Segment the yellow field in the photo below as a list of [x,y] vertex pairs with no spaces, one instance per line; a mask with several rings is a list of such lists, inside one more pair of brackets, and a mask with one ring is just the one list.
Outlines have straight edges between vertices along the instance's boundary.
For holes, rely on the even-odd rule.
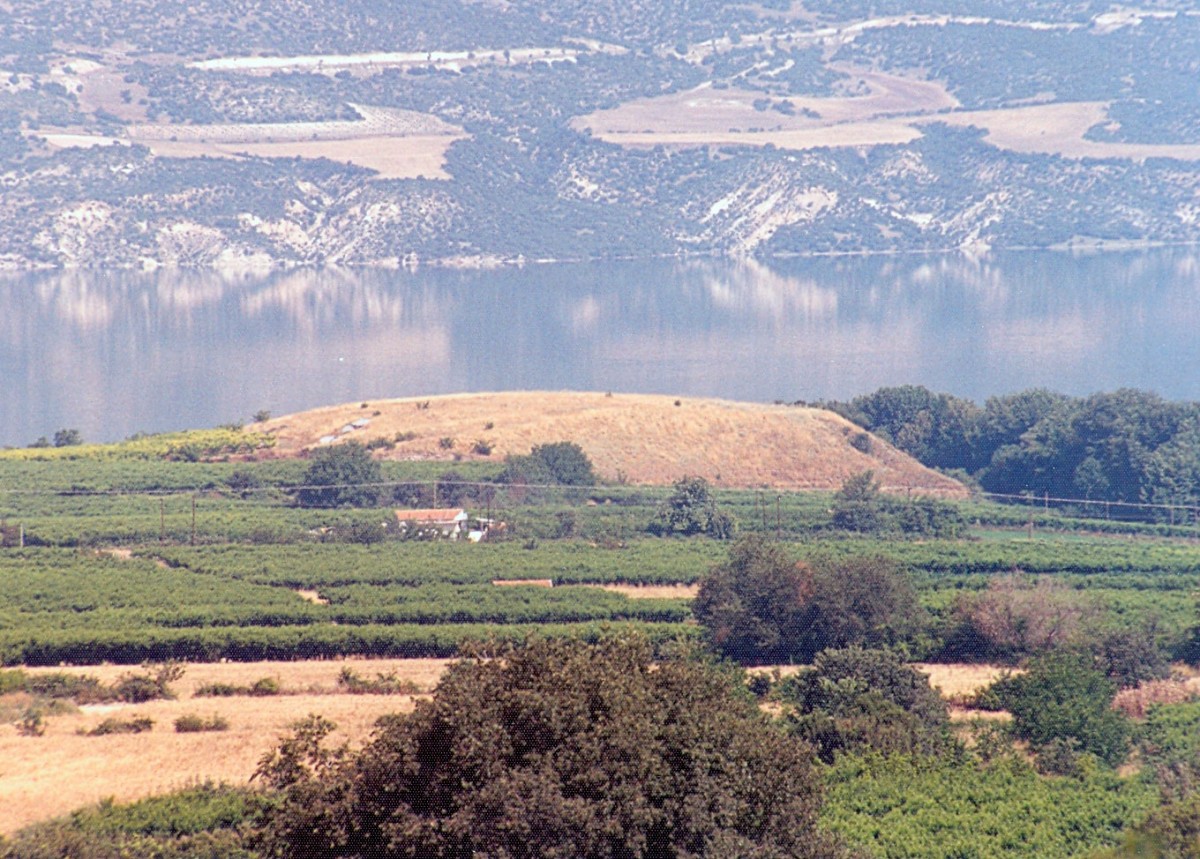
[[[352,439],[365,443],[374,438],[407,438],[384,456],[404,460],[502,459],[509,454],[526,454],[536,444],[573,440],[583,448],[603,479],[662,486],[686,476],[701,476],[718,486],[835,489],[853,474],[872,469],[886,491],[962,497],[967,493],[960,484],[932,471],[883,442],[876,440],[867,454],[850,444],[860,429],[831,412],[819,409],[672,396],[565,392],[508,392],[383,400],[326,407],[273,419],[249,430],[270,433],[277,439],[272,455],[293,456],[326,443]],[[493,450],[486,458],[470,451],[477,439],[488,442]],[[455,440],[453,449],[441,448],[443,437]],[[365,427],[346,430],[355,420],[367,420]]]
[[[422,691],[432,689],[446,666],[447,660],[375,660],[349,659],[335,661],[189,665],[183,678],[173,685],[179,699],[134,705],[104,705],[80,708],[80,712],[48,717],[46,733],[40,737],[21,736],[12,724],[0,724],[0,833],[10,833],[32,822],[56,816],[107,797],[130,800],[175,789],[199,780],[247,783],[261,758],[296,721],[311,713],[323,715],[339,725],[335,740],[363,741],[382,714],[412,710],[414,697],[335,694],[337,674],[347,665],[366,678],[390,671],[417,684]],[[193,698],[197,686],[218,681],[246,686],[263,677],[276,677],[285,690],[304,693],[267,697]],[[89,737],[78,735],[110,717],[151,717],[155,723],[150,733]],[[176,734],[172,722],[183,714],[225,716],[231,727],[223,732]],[[132,669],[126,666],[101,666],[84,668],[25,669],[31,673],[60,670],[91,674],[109,682]],[[10,696],[5,709],[21,708],[20,696]]]

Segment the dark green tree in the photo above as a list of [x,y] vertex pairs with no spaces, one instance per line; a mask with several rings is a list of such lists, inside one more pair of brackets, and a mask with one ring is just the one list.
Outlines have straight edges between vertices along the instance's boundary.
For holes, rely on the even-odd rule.
[[811,614],[809,606],[813,589],[811,569],[789,557],[781,544],[756,536],[748,536],[734,543],[727,562],[714,568],[702,581],[692,610],[706,631],[710,644],[721,654],[743,661],[783,661],[795,655]]
[[381,466],[361,443],[351,441],[322,448],[314,453],[302,479],[303,485],[297,492],[297,502],[304,507],[370,506],[378,503],[382,478]]
[[78,429],[72,429],[65,428],[55,431],[53,438],[53,447],[60,447],[77,446],[83,444],[83,439],[82,435]]
[[839,751],[872,751],[907,754],[934,754],[954,748],[946,705],[937,691],[930,687],[928,677],[907,664],[893,651],[852,648],[819,652],[811,669],[782,682],[780,700],[794,708],[787,718],[792,729],[814,745],[822,759],[830,763]]
[[563,441],[539,445],[532,448],[530,456],[543,464],[555,483],[568,486],[592,486],[598,482],[592,463],[581,447],[573,442]]
[[880,557],[862,556],[818,562],[814,567],[811,603],[813,613],[802,640],[802,652],[810,657],[821,650],[856,645],[872,648],[901,646],[915,643],[924,631],[927,620],[909,576],[893,561]]
[[712,646],[722,654],[743,661],[810,661],[821,650],[851,646],[888,647],[915,642],[925,627],[925,617],[909,579],[893,562],[875,557],[822,560],[812,566],[794,561],[779,544],[754,536],[737,541],[727,562],[713,569],[702,581],[693,609]]
[[497,478],[498,482],[510,484],[581,486],[595,485],[598,481],[592,463],[580,446],[575,443],[565,441],[534,446],[528,455],[507,456],[504,469]]
[[262,838],[263,854],[283,859],[353,857],[479,857],[605,857],[832,857],[840,854],[836,844],[815,826],[821,788],[809,748],[785,735],[765,719],[736,676],[707,662],[681,657],[656,660],[646,641],[613,638],[594,645],[562,640],[537,640],[516,648],[473,654],[451,667],[431,700],[420,702],[413,713],[383,719],[372,741],[358,753],[323,749],[321,728],[287,742],[261,764],[259,775],[280,792],[278,804],[266,817]]
[[879,483],[875,480],[873,471],[868,470],[848,477],[836,495],[832,523],[835,528],[866,533],[884,530],[888,523],[882,508]]
[[970,445],[981,410],[970,401],[947,394],[933,392],[921,386],[906,385],[882,388],[870,394],[855,398],[849,405],[840,409],[845,416],[888,440],[898,448],[927,464],[945,468],[967,468],[971,462]]
[[673,493],[659,508],[655,518],[647,530],[659,534],[680,533],[686,535],[704,534],[719,539],[729,539],[736,533],[736,522],[730,514],[719,507],[711,491],[708,481],[701,477],[685,477],[675,483]]

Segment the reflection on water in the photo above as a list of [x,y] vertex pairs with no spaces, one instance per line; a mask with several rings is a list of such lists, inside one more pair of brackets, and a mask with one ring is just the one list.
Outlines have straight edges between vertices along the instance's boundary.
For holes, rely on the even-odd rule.
[[54,272],[0,279],[0,444],[21,444],[65,426],[79,428],[88,439],[117,439],[128,434],[241,420],[263,407],[277,414],[327,403],[469,390],[576,389],[664,392],[755,400],[845,398],[889,384],[915,383],[976,398],[1040,385],[1075,394],[1124,386],[1151,388],[1170,398],[1200,399],[1200,257],[1191,249],[1083,256],[1044,253],[783,260],[771,262],[665,261],[543,266],[487,272],[299,271],[258,275],[199,272]]

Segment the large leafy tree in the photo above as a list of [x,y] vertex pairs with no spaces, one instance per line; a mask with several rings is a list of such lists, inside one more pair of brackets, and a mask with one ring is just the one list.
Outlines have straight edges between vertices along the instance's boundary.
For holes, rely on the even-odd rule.
[[263,854],[293,859],[345,857],[579,857],[808,857],[839,856],[837,845],[815,828],[821,785],[808,745],[784,735],[764,718],[732,674],[707,662],[681,657],[655,661],[650,647],[640,639],[611,638],[596,645],[540,639],[520,647],[467,657],[449,669],[431,700],[418,703],[415,713],[384,719],[371,742],[357,754],[325,750],[320,741],[326,727],[317,724],[286,742],[259,769],[281,795],[263,830]]
[[934,754],[956,748],[949,731],[949,718],[945,702],[930,685],[928,677],[906,663],[893,651],[850,648],[818,653],[812,669],[801,673],[783,683],[780,697],[793,708],[787,717],[794,731],[813,744],[824,761],[832,762],[838,752],[870,750],[887,753]]
[[818,561],[812,565],[791,559],[781,545],[754,536],[736,543],[727,562],[714,568],[702,582],[692,610],[706,630],[711,644],[724,655],[744,661],[812,660],[820,650],[851,646],[888,647],[910,642],[922,632],[925,618],[910,580],[893,562],[882,558],[862,557]]
[[581,447],[573,442],[564,441],[533,446],[529,455],[517,455],[506,457],[506,467],[497,478],[502,483],[540,485],[591,486],[598,482],[592,463]]
[[303,478],[303,486],[297,493],[297,500],[300,505],[308,507],[372,506],[378,503],[379,485],[382,481],[381,466],[364,446],[355,441],[319,449],[313,456]]

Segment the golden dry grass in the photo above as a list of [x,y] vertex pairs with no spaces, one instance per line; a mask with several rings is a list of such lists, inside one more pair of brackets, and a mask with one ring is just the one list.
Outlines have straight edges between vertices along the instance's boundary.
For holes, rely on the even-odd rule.
[[[660,395],[565,392],[506,392],[381,400],[324,407],[253,425],[252,431],[273,433],[277,440],[274,456],[298,456],[321,445],[321,438],[353,439],[365,443],[374,438],[413,435],[384,456],[399,460],[503,459],[508,454],[525,454],[537,444],[571,440],[583,448],[604,480],[665,486],[685,476],[703,476],[716,486],[792,489],[836,489],[851,475],[872,469],[885,491],[961,497],[967,493],[959,483],[932,471],[877,438],[867,454],[850,444],[860,429],[834,413],[819,409]],[[486,458],[470,451],[476,439],[488,441],[492,451]],[[341,433],[355,419],[369,419],[367,427]],[[455,439],[450,451],[440,445],[443,438]]]
[[916,663],[913,666],[929,677],[930,685],[939,691],[943,698],[950,700],[962,700],[989,686],[1004,673],[1013,670],[1001,666],[986,664],[950,664]]
[[[44,737],[24,737],[10,724],[0,725],[0,833],[11,833],[29,823],[55,816],[110,796],[124,801],[168,791],[198,780],[246,783],[260,760],[296,720],[315,712],[338,723],[335,740],[363,741],[380,715],[411,710],[414,697],[334,694],[337,675],[346,666],[365,676],[394,671],[423,690],[432,690],[449,662],[445,660],[350,660],[208,664],[189,665],[183,678],[174,685],[179,700],[82,708],[78,713],[49,717]],[[311,693],[271,697],[194,698],[199,685],[218,681],[246,686],[263,677],[276,677],[286,690],[315,690]],[[109,716],[153,718],[153,731],[134,735],[79,736]],[[231,723],[229,731],[177,735],[172,722],[182,714],[221,715]],[[61,670],[95,675],[110,682],[131,669],[125,665],[54,669],[25,669],[31,673]]]
[[381,179],[419,178],[450,178],[444,170],[445,154],[450,145],[462,137],[443,135],[382,135],[356,139],[238,143],[187,141],[151,140],[143,141],[156,156],[185,158],[204,157],[236,158],[244,155],[275,158],[323,158],[375,170]]
[[1122,690],[1115,696],[1113,707],[1131,717],[1138,719],[1144,718],[1150,707],[1156,704],[1177,704],[1200,698],[1200,678],[1192,677],[1174,677],[1166,680],[1147,681],[1135,688]]
[[1023,153],[1056,154],[1071,158],[1126,158],[1136,160],[1155,158],[1200,159],[1200,145],[1103,142],[1086,140],[1083,135],[1092,127],[1106,120],[1107,102],[1063,102],[998,110],[953,112],[940,116],[935,120],[958,126],[975,126],[986,130],[985,140],[997,147]]
[[[881,73],[839,68],[852,73],[862,83],[864,94],[855,96],[817,97],[788,96],[798,112],[790,116],[774,111],[758,111],[752,104],[763,96],[758,92],[733,88],[717,89],[706,86],[679,93],[633,101],[580,118],[575,124],[607,139],[613,135],[660,134],[667,143],[676,135],[727,133],[733,128],[747,133],[752,128],[762,129],[762,134],[776,131],[827,132],[841,125],[869,127],[872,121],[902,114],[930,114],[956,107],[957,103],[941,84]],[[803,115],[805,110],[817,112],[817,117]]]

